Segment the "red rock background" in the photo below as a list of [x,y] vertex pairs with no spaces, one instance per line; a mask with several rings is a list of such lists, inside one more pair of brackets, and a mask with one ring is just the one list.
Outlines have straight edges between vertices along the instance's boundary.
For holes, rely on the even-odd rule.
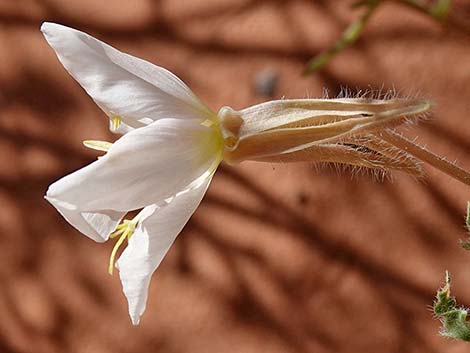
[[[168,254],[152,281],[147,311],[139,328],[131,326],[118,277],[107,275],[107,262],[113,244],[96,244],[74,231],[42,197],[49,183],[95,159],[95,154],[81,146],[82,139],[111,139],[104,114],[63,69],[39,32],[40,22],[54,21],[84,30],[127,52],[149,60],[178,74],[214,111],[226,104],[238,109],[267,99],[256,95],[252,85],[257,74],[269,68],[280,73],[275,97],[318,97],[326,86],[334,96],[343,85],[351,88],[392,87],[431,98],[436,104],[432,120],[406,132],[436,151],[470,169],[470,35],[458,30],[447,29],[421,14],[391,2],[378,9],[358,44],[337,57],[322,71],[306,78],[299,75],[308,59],[334,41],[351,18],[359,14],[350,10],[351,1],[211,0],[158,1],[154,0],[77,1],[67,0],[0,0],[0,353],[33,353],[245,352],[326,352],[345,353],[470,352],[468,344],[438,337],[439,325],[428,308],[447,268],[454,277],[454,293],[463,304],[470,304],[470,255],[459,248],[458,240],[464,237],[464,212],[470,189],[429,168],[429,178],[419,182],[399,174],[383,182],[310,165],[277,165],[245,163],[233,168],[222,164],[203,202]],[[469,3],[461,0],[452,14],[468,19]]]

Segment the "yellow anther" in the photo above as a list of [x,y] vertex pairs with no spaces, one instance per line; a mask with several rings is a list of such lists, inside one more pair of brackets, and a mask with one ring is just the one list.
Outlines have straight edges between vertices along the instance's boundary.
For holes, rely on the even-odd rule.
[[116,131],[119,127],[121,125],[122,119],[120,116],[116,115],[111,117],[111,129],[114,131]]
[[84,142],[83,140],[83,145],[88,148],[100,151],[102,151],[106,152],[111,148],[112,144],[112,143],[106,141],[96,140],[85,140]]
[[119,238],[113,248],[111,254],[109,262],[108,273],[113,276],[114,265],[115,263],[115,258],[118,250],[125,240],[129,240],[134,233],[137,222],[136,220],[124,220],[116,229],[110,236],[111,239],[115,238],[119,236]]

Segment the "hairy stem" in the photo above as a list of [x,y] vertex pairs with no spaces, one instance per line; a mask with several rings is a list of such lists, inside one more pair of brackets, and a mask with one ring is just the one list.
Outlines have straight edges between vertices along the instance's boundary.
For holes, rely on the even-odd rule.
[[469,251],[470,251],[470,201],[468,201],[467,204],[466,226],[466,227],[468,231],[468,237],[460,242],[461,247],[466,250]]
[[460,181],[465,184],[470,186],[470,172],[469,172],[444,158],[437,155],[423,147],[409,140],[400,134],[390,130],[389,130],[378,133],[377,135],[384,140],[405,151],[417,158],[431,165],[455,179]]

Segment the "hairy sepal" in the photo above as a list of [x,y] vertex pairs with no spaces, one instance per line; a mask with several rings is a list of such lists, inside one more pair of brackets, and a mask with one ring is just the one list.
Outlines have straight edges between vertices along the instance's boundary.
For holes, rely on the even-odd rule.
[[342,99],[317,99],[272,101],[238,111],[225,107],[219,113],[222,131],[225,140],[224,159],[231,164],[247,160],[270,162],[332,162],[383,170],[400,170],[415,175],[422,175],[422,170],[420,162],[403,151],[381,139],[374,134],[415,120],[426,113],[431,107],[430,101],[419,99],[393,99],[389,100],[354,98]]

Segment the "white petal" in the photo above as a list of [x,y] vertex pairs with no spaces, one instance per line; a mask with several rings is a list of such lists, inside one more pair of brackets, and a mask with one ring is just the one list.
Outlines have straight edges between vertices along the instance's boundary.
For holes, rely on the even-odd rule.
[[50,186],[46,196],[75,206],[82,211],[91,211],[108,210],[125,211],[141,208],[169,197],[187,188],[188,185],[214,166],[214,162],[219,160],[221,152],[214,138],[212,130],[192,120],[162,119],[147,126],[135,130],[123,136],[115,142],[107,154],[93,163],[61,179]]
[[130,317],[134,326],[138,324],[146,306],[149,284],[152,275],[163,259],[168,250],[201,201],[210,183],[212,175],[205,177],[199,185],[178,195],[168,205],[158,208],[154,208],[154,212],[139,225],[126,248],[116,264],[119,271],[124,293],[128,301]]
[[79,231],[97,242],[105,242],[109,237],[110,233],[114,231],[126,212],[120,212],[109,210],[105,210],[98,212],[82,212],[75,206],[46,196],[46,198],[58,211],[67,221]]
[[177,77],[166,69],[156,66],[146,61],[121,52],[85,33],[60,25],[46,22],[40,27],[48,42],[52,46],[61,62],[68,71],[80,84],[101,108],[110,116],[121,116],[123,124],[123,131],[147,125],[149,119],[153,121],[162,118],[195,118],[200,119],[208,113],[208,109],[203,105],[189,88]]

